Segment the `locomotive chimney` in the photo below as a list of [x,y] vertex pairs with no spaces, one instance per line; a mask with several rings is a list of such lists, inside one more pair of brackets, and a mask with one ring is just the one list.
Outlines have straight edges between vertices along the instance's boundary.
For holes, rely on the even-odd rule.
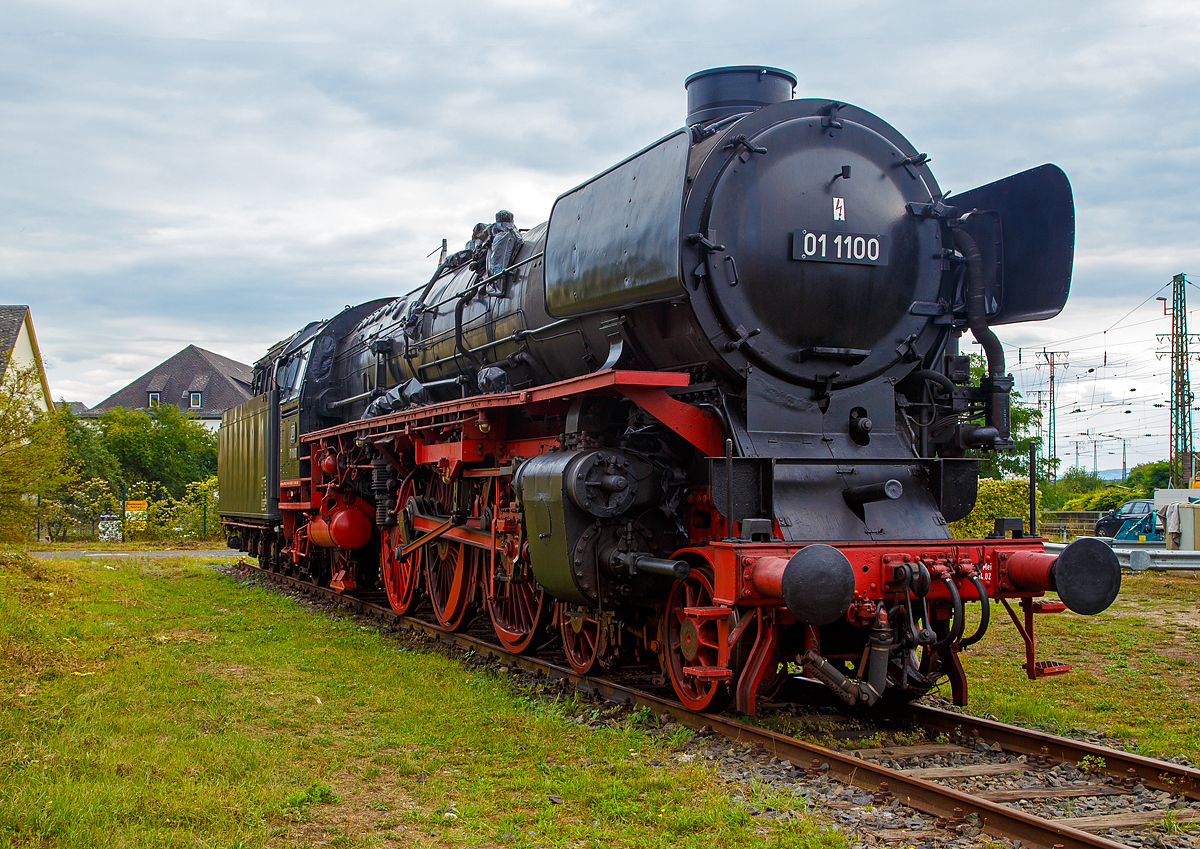
[[739,113],[750,112],[775,103],[791,100],[797,81],[796,76],[785,70],[759,66],[729,66],[699,71],[686,78],[685,85],[688,96],[687,126],[705,123]]

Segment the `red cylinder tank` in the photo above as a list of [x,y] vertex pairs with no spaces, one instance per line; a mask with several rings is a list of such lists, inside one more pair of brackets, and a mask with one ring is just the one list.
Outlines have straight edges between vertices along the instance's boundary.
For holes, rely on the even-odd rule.
[[332,548],[336,547],[330,535],[330,529],[328,524],[323,517],[317,517],[310,522],[308,526],[308,537],[315,544],[324,548]]
[[355,549],[364,546],[369,540],[373,530],[371,519],[360,510],[344,507],[335,511],[327,518],[320,516],[312,520],[308,526],[308,535],[310,540],[317,545],[326,548]]
[[348,508],[335,512],[331,517],[329,522],[330,536],[337,546],[344,549],[356,549],[366,544],[372,535],[372,521],[366,514],[356,509]]

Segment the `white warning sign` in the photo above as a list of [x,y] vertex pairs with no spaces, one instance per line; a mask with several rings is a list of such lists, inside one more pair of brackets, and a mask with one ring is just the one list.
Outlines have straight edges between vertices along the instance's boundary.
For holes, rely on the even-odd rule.
[[834,206],[833,211],[833,220],[838,221],[845,221],[845,198],[835,197],[834,196],[833,201]]

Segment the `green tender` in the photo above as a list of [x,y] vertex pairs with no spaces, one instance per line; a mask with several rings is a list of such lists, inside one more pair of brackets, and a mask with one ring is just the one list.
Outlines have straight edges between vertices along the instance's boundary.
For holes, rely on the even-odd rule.
[[274,499],[269,497],[268,480],[271,430],[269,394],[263,394],[225,412],[218,438],[219,513],[223,516],[255,518],[272,518],[275,511]]

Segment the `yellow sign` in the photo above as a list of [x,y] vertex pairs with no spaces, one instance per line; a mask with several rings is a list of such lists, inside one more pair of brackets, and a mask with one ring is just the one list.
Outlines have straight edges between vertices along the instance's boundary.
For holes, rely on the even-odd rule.
[[125,512],[133,512],[146,511],[148,507],[148,502],[144,500],[127,500],[125,503]]

